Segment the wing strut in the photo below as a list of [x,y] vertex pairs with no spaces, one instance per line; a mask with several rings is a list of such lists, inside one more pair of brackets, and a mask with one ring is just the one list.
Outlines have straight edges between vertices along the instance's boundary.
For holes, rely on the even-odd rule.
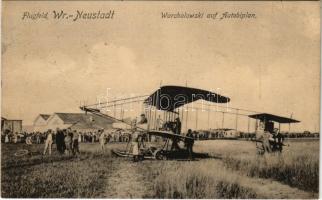
[[[109,115],[105,114],[101,112],[100,111],[100,110],[92,108],[89,108],[85,106],[81,106],[80,109],[86,112],[86,113],[89,112],[98,116],[106,118],[112,119],[116,121],[124,123],[128,125],[132,126],[132,124],[127,122],[122,119],[118,119],[115,117],[113,117]],[[144,131],[148,131],[149,130],[139,127],[136,126],[136,128]]]

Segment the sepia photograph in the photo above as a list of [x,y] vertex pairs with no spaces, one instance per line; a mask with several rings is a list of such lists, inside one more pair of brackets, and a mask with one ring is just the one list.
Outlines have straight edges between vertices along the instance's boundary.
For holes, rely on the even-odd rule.
[[1,198],[81,198],[140,199],[319,199],[320,104],[320,1],[116,1],[3,0],[2,4],[1,21]]

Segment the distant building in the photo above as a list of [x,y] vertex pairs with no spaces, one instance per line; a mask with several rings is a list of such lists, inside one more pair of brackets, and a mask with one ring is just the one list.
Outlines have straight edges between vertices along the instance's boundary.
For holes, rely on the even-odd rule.
[[28,133],[34,132],[34,126],[32,125],[23,125],[22,127],[22,131]]
[[52,115],[46,114],[42,114],[38,115],[34,121],[33,125],[34,131],[39,131],[41,132],[46,131],[47,121],[50,117]]
[[221,129],[211,129],[210,132],[210,137],[213,138],[223,138],[232,139],[236,139],[240,137],[240,132],[234,129],[223,128]]
[[40,132],[46,131],[49,129],[56,130],[57,128],[64,129],[70,128],[76,130],[84,132],[94,131],[100,129],[108,129],[112,128],[113,124],[115,121],[112,119],[107,118],[96,115],[91,114],[79,113],[54,113],[47,118],[47,115],[40,115],[35,119],[34,124],[34,130],[37,131],[42,131]]
[[235,139],[240,137],[240,132],[234,129],[227,129],[229,130],[225,130],[224,133],[224,138],[231,138],[231,139],[235,138]]
[[21,133],[22,131],[22,120],[15,120],[7,119],[3,117],[1,117],[1,129],[2,133],[7,130],[8,130],[12,133]]

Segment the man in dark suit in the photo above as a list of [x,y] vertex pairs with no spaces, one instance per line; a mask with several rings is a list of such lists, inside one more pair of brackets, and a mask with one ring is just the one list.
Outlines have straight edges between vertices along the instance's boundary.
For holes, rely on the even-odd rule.
[[194,143],[193,134],[191,129],[189,129],[187,135],[186,133],[186,137],[190,137],[192,139],[186,139],[185,141],[185,145],[187,148],[189,154],[189,158],[192,159],[193,159],[193,147]]
[[175,120],[175,133],[179,135],[181,134],[181,122],[178,116]]
[[58,128],[56,130],[56,143],[57,149],[60,154],[64,154],[65,148],[64,138],[65,138],[63,131]]

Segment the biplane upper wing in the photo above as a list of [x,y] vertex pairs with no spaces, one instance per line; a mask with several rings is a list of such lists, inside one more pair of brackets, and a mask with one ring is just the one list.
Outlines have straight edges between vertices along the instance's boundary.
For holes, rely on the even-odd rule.
[[210,102],[219,103],[226,103],[230,101],[230,98],[205,90],[193,88],[178,86],[162,86],[147,98],[143,103],[154,106],[159,110],[172,111],[172,112],[177,108],[186,104],[202,99]]
[[261,113],[259,114],[249,115],[250,118],[258,119],[262,121],[268,120],[269,121],[274,121],[280,123],[296,123],[300,122],[300,121],[290,118],[279,116],[271,114],[265,113]]
[[159,136],[165,138],[174,139],[178,139],[183,141],[185,140],[189,140],[193,141],[195,139],[193,138],[181,135],[175,134],[169,131],[163,131],[151,130],[149,131],[148,132],[149,135]]

